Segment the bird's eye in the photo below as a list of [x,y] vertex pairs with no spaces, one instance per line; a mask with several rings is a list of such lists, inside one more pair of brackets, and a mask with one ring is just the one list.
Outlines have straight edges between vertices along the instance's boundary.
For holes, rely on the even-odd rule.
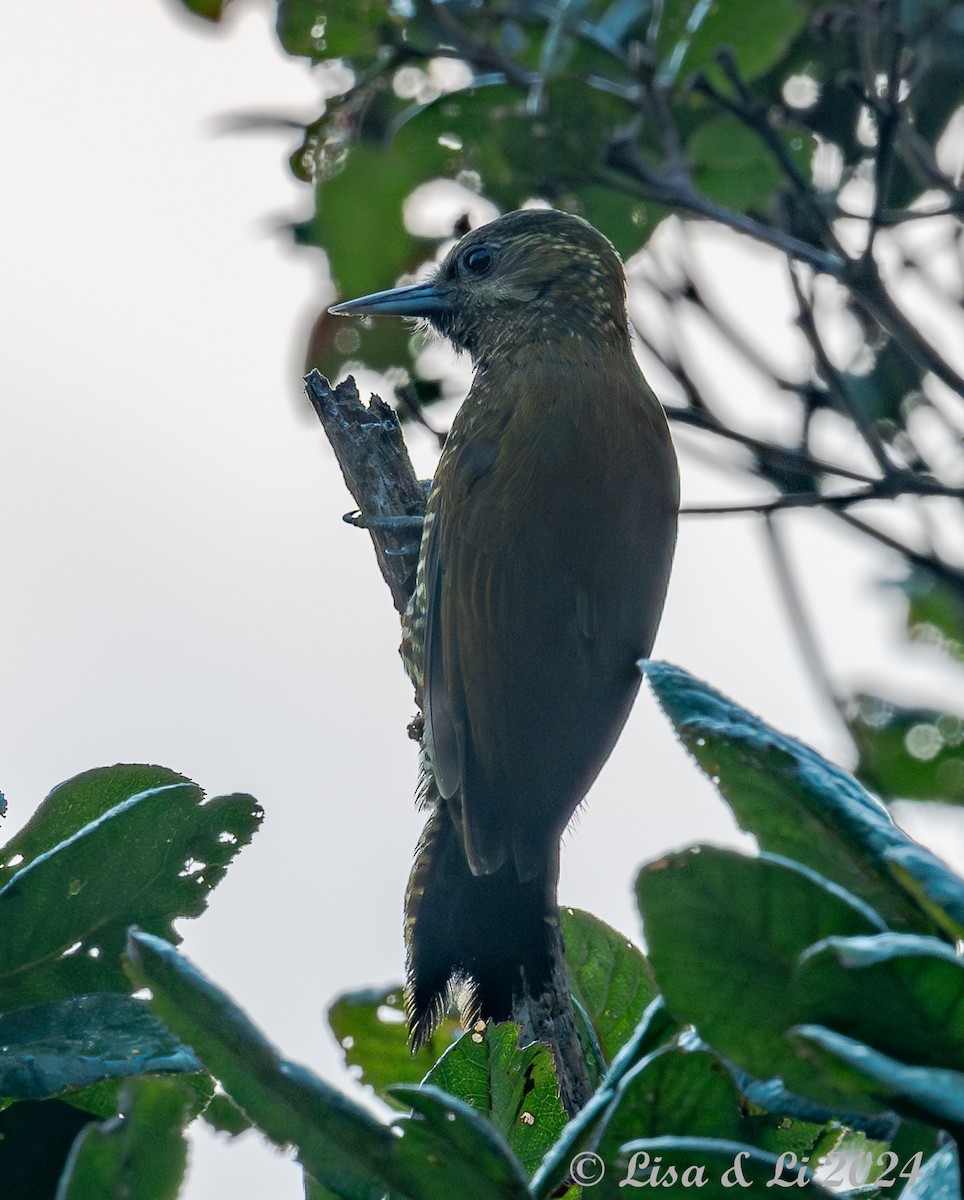
[[482,245],[476,245],[467,249],[461,257],[461,267],[467,274],[478,276],[484,275],[492,265],[494,255],[490,249]]

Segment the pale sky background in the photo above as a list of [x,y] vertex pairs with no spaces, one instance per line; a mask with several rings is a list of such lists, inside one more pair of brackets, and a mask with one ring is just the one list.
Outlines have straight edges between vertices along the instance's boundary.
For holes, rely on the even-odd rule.
[[[240,5],[223,31],[181,18],[172,0],[48,0],[42,10],[8,3],[0,16],[0,105],[5,163],[0,432],[0,540],[4,619],[0,628],[0,785],[9,799],[8,832],[20,826],[54,783],[85,769],[119,761],[163,762],[215,792],[250,790],[266,808],[264,828],[233,866],[200,921],[183,923],[185,953],[238,1000],[287,1055],[350,1088],[323,1011],[338,992],[401,978],[401,900],[420,821],[411,804],[417,756],[405,732],[413,702],[397,656],[398,624],[366,538],[340,521],[351,503],[300,388],[300,357],[310,322],[327,294],[322,255],[291,248],[279,224],[308,213],[309,193],[286,173],[291,140],[281,135],[214,137],[215,117],[259,109],[315,116],[318,88],[308,68],[276,49],[267,6]],[[811,685],[770,580],[762,531],[752,519],[689,519],[682,526],[677,563],[657,653],[703,677],[776,725],[838,756],[847,746]],[[740,844],[727,809],[680,749],[651,697],[645,694],[566,845],[560,897],[640,936],[629,887],[640,863],[693,840]],[[896,565],[825,517],[796,514],[784,519],[828,657],[839,680],[925,699],[936,691],[964,704],[954,671],[900,643],[901,601],[874,588]],[[300,1171],[252,1132],[231,1144],[202,1130],[195,1133],[187,1200],[300,1196]],[[718,257],[734,263],[734,314],[767,332],[772,354],[800,363],[803,352],[771,298],[781,266],[743,243],[711,236]],[[683,493],[690,502],[753,499],[758,493],[687,457]],[[958,813],[931,822],[904,806],[914,832],[961,862]],[[733,369],[733,405],[752,404],[752,381]],[[430,469],[425,442],[415,446],[420,468]],[[732,369],[711,357],[706,370]]]

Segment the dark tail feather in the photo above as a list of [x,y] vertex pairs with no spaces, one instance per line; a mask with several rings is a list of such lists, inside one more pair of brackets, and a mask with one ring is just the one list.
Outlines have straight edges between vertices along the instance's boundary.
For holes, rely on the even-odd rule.
[[406,896],[406,936],[408,967],[408,1004],[411,1035],[415,1047],[430,1037],[446,1009],[454,988],[463,985],[467,990],[462,1017],[500,1021],[510,1019],[514,997],[541,995],[547,988],[553,973],[554,947],[558,946],[556,889],[558,874],[558,852],[547,857],[544,867],[531,881],[520,883],[512,858],[497,872],[487,876],[472,876],[457,832],[444,802],[439,802],[432,813],[418,846]]

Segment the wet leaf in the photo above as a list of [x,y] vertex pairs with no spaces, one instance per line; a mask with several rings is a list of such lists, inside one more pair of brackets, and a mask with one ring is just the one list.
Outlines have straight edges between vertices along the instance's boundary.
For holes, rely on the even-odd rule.
[[424,1081],[463,1101],[486,1115],[530,1174],[536,1169],[561,1132],[567,1119],[559,1098],[559,1086],[551,1055],[546,1047],[537,1043],[519,1047],[519,1026],[507,1023],[467,1032],[441,1056]]
[[16,1099],[43,1099],[86,1087],[106,1079],[142,1074],[199,1072],[202,1068],[190,1048],[182,1045],[142,1002],[125,995],[107,994],[80,996],[0,1014],[0,1096]]
[[[88,773],[57,788],[25,831],[7,850],[18,845],[25,858],[0,891],[0,921],[7,932],[0,946],[0,1011],[93,992],[130,990],[119,963],[128,926],[134,923],[178,941],[173,925],[174,919],[199,916],[237,851],[250,840],[260,823],[262,810],[249,795],[222,796],[205,802],[203,791],[193,783],[169,783],[130,795],[89,819],[110,800],[143,782],[142,773],[158,769],[121,767]],[[72,829],[68,836],[43,851],[39,847]]]
[[694,1023],[705,1041],[723,1056],[760,1080],[781,1075],[792,1090],[811,1096],[809,1076],[795,1068],[785,1040],[786,1030],[808,1019],[806,1005],[793,988],[799,956],[811,945],[831,936],[851,936],[883,932],[879,918],[853,897],[800,865],[768,856],[754,858],[711,847],[701,847],[669,856],[645,867],[637,879],[637,896],[644,923],[650,961],[668,1008],[681,1021]]
[[398,985],[387,989],[371,989],[342,995],[335,1000],[328,1010],[328,1023],[344,1053],[347,1066],[359,1069],[361,1079],[386,1100],[389,1086],[401,1083],[418,1083],[426,1076],[443,1052],[462,1031],[456,1021],[446,1019],[430,1040],[414,1053],[410,1049],[403,988]]
[[936,923],[948,930],[964,924],[964,885],[944,864],[898,829],[884,808],[851,776],[802,743],[774,729],[709,686],[673,665],[651,661],[641,666],[684,745],[721,792],[741,827],[756,836],[761,847],[807,865],[865,900],[894,928],[932,934]]
[[301,1065],[286,1061],[234,1002],[161,939],[134,930],[128,942],[129,967],[137,982],[152,989],[152,1007],[173,1031],[192,1046],[200,1059],[244,1112],[276,1145],[294,1145],[301,1163],[318,1183],[343,1200],[382,1200],[387,1193],[395,1200],[450,1200],[453,1195],[467,1194],[482,1200],[527,1200],[524,1170],[492,1126],[468,1106],[431,1088],[397,1087],[393,1094],[415,1111],[414,1117],[400,1119],[394,1131]]
[[645,957],[634,944],[602,921],[581,910],[563,907],[560,911],[571,990],[589,1016],[605,1058],[609,1063],[631,1035],[656,993]]
[[187,1145],[183,1132],[191,1111],[191,1095],[178,1081],[149,1078],[128,1081],[121,1096],[122,1118],[87,1126],[73,1146],[57,1194],[58,1200],[99,1200],[103,1198],[128,1196],[143,1200],[177,1200],[187,1163]]
[[733,53],[743,77],[752,79],[769,68],[787,48],[806,20],[805,7],[790,0],[776,0],[754,5],[751,17],[743,0],[716,0],[715,4],[701,0],[666,0],[663,6],[657,41],[661,71],[684,80],[697,71],[703,71],[719,80],[720,74],[714,56],[720,47],[726,47]]

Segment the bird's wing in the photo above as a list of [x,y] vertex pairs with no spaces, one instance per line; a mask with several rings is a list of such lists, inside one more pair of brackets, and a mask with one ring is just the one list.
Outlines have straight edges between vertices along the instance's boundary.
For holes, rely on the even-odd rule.
[[[549,416],[535,431],[514,417],[501,429],[497,449],[491,453],[474,438],[448,456],[426,562],[431,561],[425,664],[426,717],[441,789],[460,824],[467,859],[475,874],[491,874],[511,856],[521,879],[527,878],[563,829],[612,749],[639,685],[635,661],[650,650],[662,605],[675,533],[675,467],[668,435],[659,431],[662,415],[616,393],[607,398],[622,423],[583,404],[563,407],[552,394],[535,397]],[[578,485],[587,475],[595,481],[591,489]]]
[[[506,568],[513,559],[502,552],[497,514],[493,506],[500,493],[488,486],[499,455],[499,440],[478,436],[463,440],[453,430],[452,445],[429,505],[430,521],[422,564],[426,606],[423,697],[427,745],[440,795],[449,802],[473,872],[488,875],[503,864],[510,850],[511,830],[503,805],[479,761],[478,742],[483,737],[489,757],[499,757],[500,732],[512,715],[499,711],[495,720],[485,720],[483,730],[474,730],[471,708],[491,716],[485,663],[506,653],[504,633],[509,623],[513,588],[506,585]],[[499,708],[503,690],[495,680],[496,692],[491,698]],[[467,701],[466,686],[475,687],[475,702]]]
[[462,779],[461,732],[464,719],[464,698],[446,686],[442,670],[441,607],[442,570],[440,562],[440,523],[437,513],[430,504],[422,566],[425,611],[423,697],[427,749],[439,793],[446,800],[451,800],[458,793]]

